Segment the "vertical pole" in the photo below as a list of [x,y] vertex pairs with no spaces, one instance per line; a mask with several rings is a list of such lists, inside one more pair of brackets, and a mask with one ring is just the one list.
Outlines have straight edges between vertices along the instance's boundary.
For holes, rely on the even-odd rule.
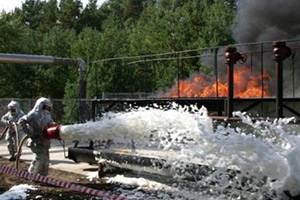
[[[261,70],[261,97],[263,100],[264,96],[264,74],[263,76],[264,72],[264,63],[263,63],[264,61],[263,56],[264,48],[263,43],[261,43],[260,48],[260,54]],[[261,106],[261,113],[260,115],[262,116],[264,112],[264,101],[262,101]]]
[[276,76],[277,80],[276,85],[276,93],[277,91],[276,98],[276,117],[278,118],[282,118],[283,116],[283,67],[282,69],[283,64],[283,60],[284,60],[290,56],[291,56],[291,50],[290,48],[286,46],[285,42],[280,42],[276,41],[274,42],[273,43],[273,53],[274,59],[276,62]]
[[236,48],[234,47],[227,47],[225,51],[225,56],[228,72],[228,88],[227,105],[227,112],[226,114],[228,118],[231,117],[232,117],[233,108],[234,88],[233,83],[234,85],[234,79],[233,75],[234,71],[233,69],[234,65],[236,62],[235,58]]
[[80,121],[81,123],[85,121],[86,119],[86,89],[87,85],[86,76],[86,69],[87,67],[85,63],[82,59],[77,59],[76,62],[79,68],[79,97],[80,105],[79,103],[80,115]]
[[92,100],[91,104],[92,102],[92,110],[91,111],[92,115],[92,119],[95,123],[96,119],[96,106],[95,106],[97,99],[93,99],[95,100]]
[[276,93],[277,91],[276,98],[276,114],[277,118],[282,118],[283,116],[283,77],[282,60],[278,60],[276,63],[276,80],[277,78],[276,87]]
[[293,57],[292,62],[292,85],[293,91],[292,96],[295,97],[295,60]]
[[178,87],[177,90],[178,88],[178,93],[177,97],[180,98],[181,97],[180,92],[180,68],[179,59],[179,55],[178,54],[174,56],[177,56],[177,60],[176,58],[177,62],[177,77]]
[[235,47],[227,47],[225,51],[225,55],[226,63],[228,66],[228,88],[227,107],[227,118],[232,117],[232,115],[234,104],[234,64],[236,64],[237,61],[240,61],[245,62],[247,60],[241,54],[237,52]]
[[233,107],[234,91],[234,69],[233,71],[234,67],[234,65],[231,61],[229,64],[228,62],[228,95],[227,99],[228,97],[227,106],[228,110],[227,113],[227,117],[232,117]]
[[219,97],[218,88],[218,59],[217,61],[218,48],[215,48],[214,51],[214,68],[215,76],[216,92],[216,97]]
[[261,88],[262,92],[261,97],[264,98],[264,92],[263,94],[264,90],[264,82],[263,75],[264,71],[263,58],[263,53],[264,49],[263,47],[263,43],[261,43],[260,48],[260,55],[261,69]]

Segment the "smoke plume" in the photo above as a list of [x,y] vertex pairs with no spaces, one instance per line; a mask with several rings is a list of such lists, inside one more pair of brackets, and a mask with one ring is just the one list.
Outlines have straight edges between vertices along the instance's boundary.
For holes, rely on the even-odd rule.
[[[294,51],[296,57],[287,59],[284,62],[284,70],[283,74],[284,78],[284,96],[296,96],[300,95],[300,90],[295,84],[300,81],[300,71],[298,65],[300,61],[299,57],[300,51],[299,47],[300,43],[300,5],[299,0],[238,0],[237,7],[236,23],[233,30],[233,36],[237,44],[238,43],[252,43],[259,42],[286,41],[291,41],[286,44]],[[271,77],[275,77],[275,64],[271,54],[272,48],[272,43],[266,43],[263,50],[269,50],[270,54],[264,52],[263,62],[261,62],[261,57],[253,58],[253,66],[260,70],[258,66],[262,66],[271,73]],[[273,84],[275,84],[277,80],[273,79]],[[259,48],[254,50],[259,51]],[[250,49],[246,49],[248,52]],[[252,44],[251,48],[253,48]]]
[[237,43],[244,43],[279,40],[300,38],[300,5],[299,0],[238,0],[238,12],[236,18],[236,25],[233,32],[233,35]]

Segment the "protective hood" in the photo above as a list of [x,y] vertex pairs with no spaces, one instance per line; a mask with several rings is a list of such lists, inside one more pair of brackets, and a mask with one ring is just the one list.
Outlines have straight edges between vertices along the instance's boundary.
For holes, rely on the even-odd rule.
[[34,107],[33,110],[37,112],[41,112],[42,111],[44,106],[47,106],[52,108],[52,103],[50,99],[43,97],[39,98],[36,102]]
[[19,113],[20,111],[20,104],[16,101],[12,100],[7,106],[8,110],[14,109],[15,111],[15,113]]
[[21,124],[23,131],[30,137],[37,135],[42,135],[44,130],[49,127],[53,120],[49,112],[47,112],[42,108],[45,106],[52,106],[52,103],[50,99],[44,97],[40,97],[36,102],[35,105],[31,111],[26,115],[19,120],[19,124]]

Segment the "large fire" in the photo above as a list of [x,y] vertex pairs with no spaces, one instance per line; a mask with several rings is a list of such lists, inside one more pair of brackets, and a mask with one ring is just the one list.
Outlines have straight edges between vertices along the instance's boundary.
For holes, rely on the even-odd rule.
[[[219,76],[222,77],[212,83],[206,75],[202,74],[196,74],[192,79],[186,80],[179,80],[179,86],[177,81],[170,91],[165,96],[172,97],[226,97],[228,94],[228,89],[227,76],[226,74]],[[271,96],[269,84],[271,80],[270,75],[266,72],[255,76],[250,67],[242,66],[240,67],[234,68],[234,97],[237,98],[263,97],[267,97]]]

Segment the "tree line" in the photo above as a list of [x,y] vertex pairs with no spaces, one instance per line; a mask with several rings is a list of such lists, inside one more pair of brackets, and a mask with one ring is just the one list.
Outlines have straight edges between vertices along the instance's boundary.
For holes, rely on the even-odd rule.
[[[154,55],[182,51],[188,49],[198,49],[210,46],[220,46],[234,43],[232,36],[232,28],[234,24],[237,0],[110,0],[106,0],[99,8],[96,0],[90,0],[84,8],[81,0],[49,0],[45,1],[39,0],[25,0],[21,7],[9,12],[2,11],[0,15],[0,53],[10,53],[44,55],[49,55],[57,57],[82,58],[88,66],[86,77],[87,83],[87,98],[101,97],[102,92],[149,92],[159,90],[170,86],[173,82],[178,64],[176,60],[170,62],[158,61],[150,63],[146,62],[135,63],[128,59],[116,59],[121,57],[126,58],[141,55]],[[43,96],[60,99],[67,99],[78,98],[78,72],[75,66],[52,66],[9,64],[0,64],[0,72],[2,76],[0,83],[1,90],[0,97],[5,98],[9,97],[28,98]],[[183,79],[196,69],[203,72],[207,69],[196,58],[181,62],[181,75]]]

